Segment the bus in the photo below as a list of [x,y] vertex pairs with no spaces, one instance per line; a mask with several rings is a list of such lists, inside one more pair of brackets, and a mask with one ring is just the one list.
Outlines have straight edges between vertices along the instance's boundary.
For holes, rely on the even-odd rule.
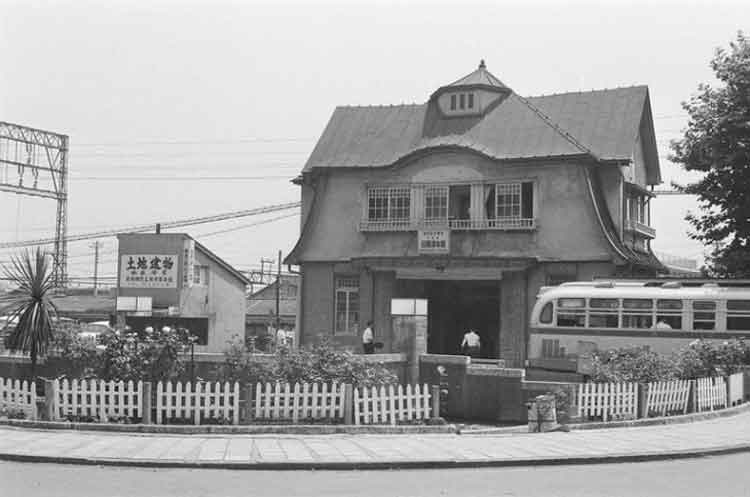
[[529,367],[584,372],[586,363],[594,352],[626,347],[645,346],[656,353],[669,354],[697,339],[721,342],[731,339],[750,337],[750,286],[722,286],[716,283],[703,283],[698,286],[687,285],[675,281],[659,283],[649,282],[600,280],[600,281],[564,283],[554,287],[543,287],[538,295],[530,319],[530,336],[527,349]]

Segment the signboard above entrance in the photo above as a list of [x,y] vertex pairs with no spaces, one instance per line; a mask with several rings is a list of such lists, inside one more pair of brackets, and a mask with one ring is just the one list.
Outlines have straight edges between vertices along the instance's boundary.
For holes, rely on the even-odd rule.
[[428,230],[418,230],[418,252],[422,254],[442,254],[449,253],[450,247],[450,231],[446,229],[432,229]]
[[428,301],[425,299],[391,299],[391,316],[426,316],[427,314]]
[[178,278],[178,255],[164,254],[128,254],[121,257],[120,287],[125,288],[177,288]]

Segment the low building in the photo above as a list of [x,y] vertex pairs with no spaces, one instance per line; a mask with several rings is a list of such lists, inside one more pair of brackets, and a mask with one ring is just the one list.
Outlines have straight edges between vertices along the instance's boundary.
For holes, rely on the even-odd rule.
[[243,337],[245,328],[246,300],[245,292],[248,279],[242,274],[187,234],[118,234],[119,247],[118,252],[117,314],[119,324],[126,324],[136,331],[141,331],[148,326],[157,327],[169,326],[186,328],[197,337],[196,352],[222,352],[235,335]]
[[276,299],[277,295],[276,290],[278,285],[278,303],[279,326],[290,331],[296,328],[297,303],[298,275],[281,275],[280,281],[275,281],[250,295],[247,300],[246,331],[246,338],[254,340],[255,346],[261,350],[268,350],[268,345],[274,338],[271,333],[271,328],[276,328],[276,316],[277,312]]

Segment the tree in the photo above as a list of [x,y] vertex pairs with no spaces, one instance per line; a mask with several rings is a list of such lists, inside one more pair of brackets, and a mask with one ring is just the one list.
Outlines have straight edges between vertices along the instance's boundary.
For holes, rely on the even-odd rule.
[[57,310],[50,298],[51,291],[54,287],[53,275],[49,263],[49,256],[38,247],[33,253],[26,251],[20,256],[12,256],[10,266],[3,267],[5,276],[17,289],[10,294],[7,308],[10,309],[5,327],[9,327],[14,322],[16,323],[6,340],[6,347],[12,350],[29,352],[31,361],[31,377],[35,377],[36,368],[38,357],[45,354],[50,343],[53,339],[54,322],[57,316]]
[[704,83],[698,86],[698,94],[682,104],[689,116],[688,127],[681,139],[672,142],[672,161],[681,164],[685,170],[704,173],[700,180],[683,186],[675,185],[684,192],[697,195],[701,212],[688,214],[686,219],[692,226],[691,238],[712,244],[714,248],[708,266],[709,273],[722,277],[750,277],[750,41],[739,31],[736,41],[730,43],[729,50],[718,48],[710,64],[720,84],[717,88]]

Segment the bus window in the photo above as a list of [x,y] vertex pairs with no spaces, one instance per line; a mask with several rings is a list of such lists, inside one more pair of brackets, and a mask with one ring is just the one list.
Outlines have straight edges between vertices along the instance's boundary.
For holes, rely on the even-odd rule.
[[623,299],[623,328],[629,328],[648,329],[653,327],[653,301],[650,299]]
[[659,299],[657,302],[657,321],[655,327],[657,329],[682,329],[682,301],[677,299]]
[[750,330],[750,300],[729,300],[727,303],[727,330],[737,331],[738,330],[745,331]]
[[695,301],[693,304],[693,330],[715,330],[716,314],[716,303],[712,301]]
[[544,305],[541,311],[539,321],[544,324],[550,324],[552,321],[553,310],[552,307],[552,302],[548,302],[548,303]]
[[613,299],[591,298],[589,304],[590,309],[589,320],[589,327],[596,328],[617,328],[619,325],[618,313],[619,307],[619,303],[618,299]]
[[558,300],[557,321],[557,326],[566,327],[585,327],[585,299],[581,298],[563,298]]

